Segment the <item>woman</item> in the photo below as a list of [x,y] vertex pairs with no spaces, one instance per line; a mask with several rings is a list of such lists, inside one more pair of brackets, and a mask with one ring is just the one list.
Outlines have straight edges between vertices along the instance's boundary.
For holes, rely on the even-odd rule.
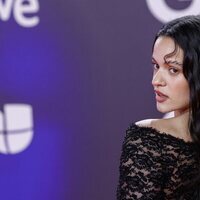
[[199,160],[200,156],[200,16],[186,16],[172,21],[163,26],[156,36],[153,47],[152,59],[153,67],[153,75],[152,84],[155,92],[157,109],[163,113],[174,112],[174,117],[166,119],[159,119],[143,120],[129,126],[123,145],[120,163],[120,178],[117,193],[118,200],[128,200],[139,199],[143,200],[154,199],[165,199],[169,200],[176,199],[200,199],[199,193],[200,183],[200,164]]

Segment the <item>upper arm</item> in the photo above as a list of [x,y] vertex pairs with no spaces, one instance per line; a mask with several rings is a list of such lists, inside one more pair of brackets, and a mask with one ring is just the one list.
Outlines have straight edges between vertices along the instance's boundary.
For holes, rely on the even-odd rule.
[[160,158],[161,158],[160,154],[157,150],[153,149],[153,140],[151,145],[144,141],[139,137],[134,138],[127,134],[124,141],[122,151],[120,162],[120,178],[117,193],[118,200],[123,200],[144,199],[162,199],[161,194],[161,184],[162,174]]

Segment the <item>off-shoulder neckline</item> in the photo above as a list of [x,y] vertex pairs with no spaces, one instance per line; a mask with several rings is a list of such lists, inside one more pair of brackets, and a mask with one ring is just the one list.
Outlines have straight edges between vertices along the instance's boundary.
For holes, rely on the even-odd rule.
[[151,130],[151,133],[155,133],[161,135],[159,136],[165,137],[169,139],[172,139],[178,142],[182,142],[181,143],[191,146],[189,145],[193,145],[196,144],[192,141],[185,141],[184,139],[176,137],[169,133],[163,132],[165,131],[160,131],[157,129],[153,127],[147,126],[140,126],[134,123],[132,125],[136,127],[137,128],[143,129],[146,130]]

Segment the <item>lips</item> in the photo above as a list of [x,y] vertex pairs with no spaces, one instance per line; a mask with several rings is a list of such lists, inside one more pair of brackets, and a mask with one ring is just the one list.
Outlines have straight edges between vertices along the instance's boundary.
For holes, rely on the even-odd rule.
[[161,103],[167,100],[168,98],[169,97],[157,90],[155,90],[156,96],[156,98],[157,102]]

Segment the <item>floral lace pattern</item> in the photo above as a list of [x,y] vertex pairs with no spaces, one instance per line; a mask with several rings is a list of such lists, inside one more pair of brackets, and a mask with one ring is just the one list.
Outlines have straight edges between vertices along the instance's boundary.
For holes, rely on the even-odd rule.
[[119,184],[117,190],[117,200],[156,200],[160,200],[164,199],[169,200],[173,200],[182,199],[187,200],[192,199],[192,195],[195,191],[186,192],[183,194],[184,189],[183,189],[187,182],[191,180],[196,176],[198,167],[197,156],[194,147],[194,143],[184,141],[184,140],[165,133],[162,133],[151,127],[142,127],[132,124],[126,132],[126,136],[123,144],[119,170],[120,170]]

